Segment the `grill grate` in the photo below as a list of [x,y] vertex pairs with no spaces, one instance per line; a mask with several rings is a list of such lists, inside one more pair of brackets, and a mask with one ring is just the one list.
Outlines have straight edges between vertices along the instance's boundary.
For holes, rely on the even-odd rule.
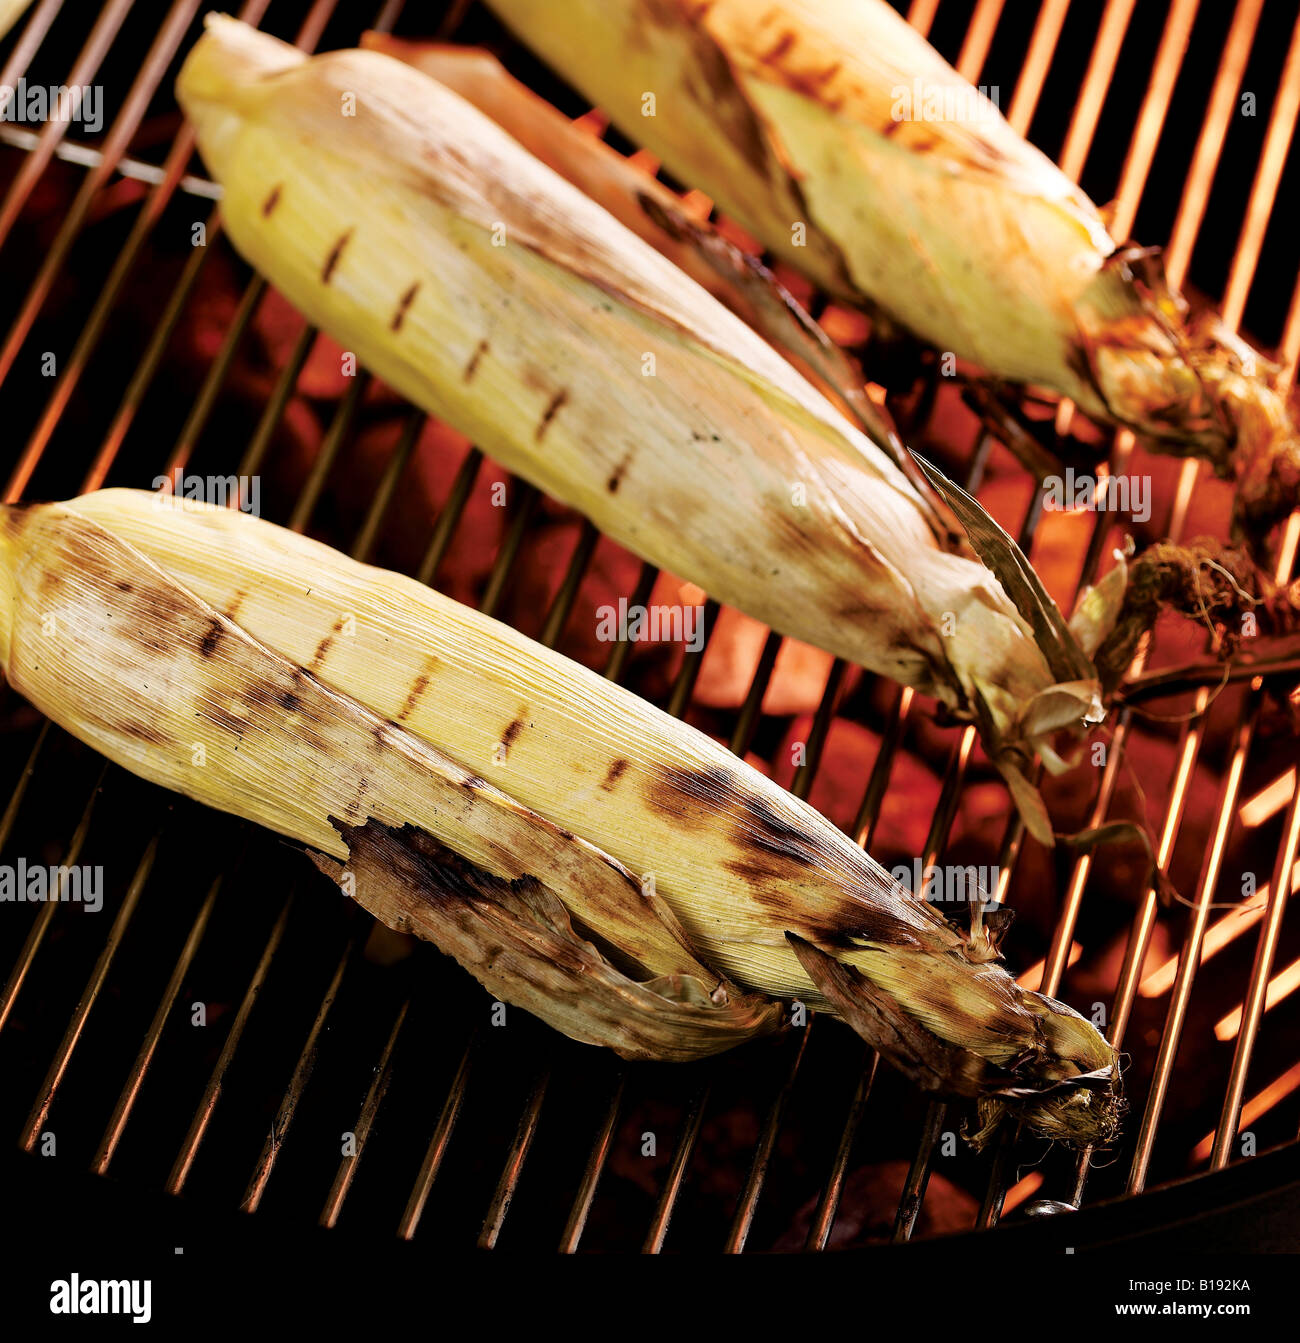
[[[1151,807],[1162,875],[1189,864],[1179,840],[1208,787],[1214,798],[1187,914],[1162,914],[1154,886],[1144,891],[1107,959],[1084,901],[1103,865],[1085,853],[1067,867],[1041,960],[1023,982],[1070,998],[1070,967],[1108,980],[1108,1036],[1128,1052],[1134,1111],[1115,1161],[1102,1171],[1056,1152],[1021,1179],[1018,1162],[1039,1160],[1006,1133],[991,1161],[950,1153],[950,1107],[922,1104],[848,1032],[819,1020],[785,1038],[687,1068],[618,1065],[515,1018],[509,1031],[486,1029],[482,993],[434,953],[400,959],[391,941],[333,901],[272,838],[178,802],[99,762],[2,691],[9,761],[0,853],[57,848],[60,863],[114,854],[102,922],[46,903],[26,927],[12,910],[0,924],[0,1069],[21,1146],[39,1152],[54,1133],[61,1155],[152,1187],[332,1227],[343,1220],[410,1238],[586,1248],[822,1248],[864,1234],[884,1197],[872,1173],[887,1163],[894,1238],[966,1225],[989,1227],[1040,1189],[1067,1200],[1142,1191],[1152,1177],[1225,1166],[1244,1127],[1277,1141],[1294,1137],[1300,1066],[1266,1011],[1298,864],[1300,787],[1282,797],[1282,817],[1247,826],[1242,794],[1280,778],[1284,764],[1258,684],[1218,697],[1202,689],[1173,736],[1169,788]],[[58,0],[41,0],[11,43],[0,84],[34,72],[69,84],[108,81],[116,116],[98,144],[70,142],[65,122],[4,136],[0,239],[12,277],[34,256],[0,353],[0,388],[22,433],[4,499],[68,494],[92,444],[79,488],[147,481],[210,457],[227,469],[228,400],[269,289],[229,260],[215,208],[182,263],[165,239],[190,228],[208,190],[167,90],[178,58],[195,34],[200,0],[174,0],[160,25],[130,0],[107,0],[66,73],[60,65],[85,25]],[[909,15],[975,82],[1003,42],[1021,43],[1008,117],[1021,133],[1065,117],[1060,164],[1079,179],[1102,138],[1125,146],[1112,215],[1117,237],[1134,229],[1168,136],[1188,160],[1165,259],[1176,284],[1189,274],[1249,76],[1258,79],[1270,34],[1290,44],[1267,92],[1239,231],[1221,292],[1227,321],[1241,324],[1262,268],[1286,277],[1266,230],[1284,180],[1300,99],[1300,23],[1259,0],[1238,0],[1224,34],[1203,33],[1199,0],[1171,0],[1155,29],[1134,27],[1135,0],[1109,0],[1099,18],[1064,0],[1044,0],[1030,33],[1010,31],[1001,0],[914,0]],[[328,422],[273,517],[373,557],[408,481],[428,423],[407,409],[350,546],[330,484],[369,423],[379,391],[363,373],[330,403]],[[841,661],[831,664],[791,791],[811,797],[837,721],[870,715],[881,735],[850,829],[872,851],[893,845],[884,811],[892,780],[935,734],[913,692],[858,679]],[[1250,968],[1223,989],[1242,1010],[1229,1061],[1199,1049],[1226,1077],[1219,1094],[1197,1094],[1201,1079],[1175,1062],[1206,1024],[1197,972],[1234,920],[1256,943]],[[240,16],[294,35],[304,49],[353,41],[362,26],[418,28],[433,15],[329,0],[308,5],[249,0]],[[318,338],[307,326],[262,386],[237,474],[279,470],[288,420]],[[555,509],[532,488],[510,482],[511,511],[478,604],[487,613],[519,617],[509,599]],[[948,754],[921,860],[950,853],[961,809],[984,777],[973,729],[941,731]],[[164,404],[172,349],[193,332],[215,266],[228,270],[230,301],[188,404]],[[476,482],[495,469],[473,448],[462,459],[412,573],[435,584],[458,543]],[[1118,710],[1086,822],[1112,818],[1132,756],[1171,734],[1127,706]],[[615,643],[605,674],[656,688],[671,713],[701,715],[692,698],[720,613],[708,603],[705,646],[665,678]],[[535,633],[559,647],[604,542],[580,522]],[[774,754],[763,708],[784,641],[769,632],[743,700],[724,733],[736,753]],[[1228,858],[1245,828],[1268,879],[1248,918],[1217,911]],[[165,260],[175,276],[154,291],[129,364],[104,368],[144,271]],[[131,221],[87,313],[70,320],[65,290],[125,214]],[[998,900],[1045,870],[1026,867],[1023,828],[1002,802]],[[1193,55],[1213,77],[1194,136],[1170,122],[1175,90]],[[897,408],[914,443],[932,441],[942,392],[926,368],[927,385]],[[1167,473],[1174,502],[1163,532],[1181,536],[1205,479],[1194,462]],[[1007,467],[996,436],[978,427],[964,458],[972,492]],[[1075,589],[1093,579],[1115,532],[1100,510],[1079,550]],[[1300,351],[1300,285],[1280,326],[1280,357],[1292,372]],[[1043,501],[1027,481],[1018,539],[1028,553],[1039,538]],[[30,241],[47,189],[71,194],[41,249]],[[1091,44],[1070,98],[1048,74],[1073,59],[1072,38]],[[1139,458],[1130,434],[1110,441],[1112,480]],[[41,344],[62,351],[52,384],[31,382]],[[479,12],[451,4],[445,30],[487,23]],[[1291,574],[1300,527],[1292,517],[1277,572]],[[200,1035],[190,1023],[192,999],[221,1010]],[[646,602],[659,575],[645,565],[628,600]],[[1183,939],[1166,956],[1162,917]],[[1142,986],[1164,970],[1168,984],[1158,996]],[[969,1191],[948,1223],[951,1189]]]

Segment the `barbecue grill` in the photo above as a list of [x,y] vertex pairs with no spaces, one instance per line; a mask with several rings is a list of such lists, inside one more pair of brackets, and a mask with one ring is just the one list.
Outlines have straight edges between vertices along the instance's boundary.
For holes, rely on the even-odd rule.
[[[1161,1207],[1156,1187],[1193,1177],[1203,1208],[1224,1196],[1213,1174],[1295,1141],[1300,1119],[1300,928],[1284,917],[1300,868],[1295,702],[1251,682],[1147,684],[1114,709],[1096,751],[1048,791],[1055,819],[1071,831],[1138,816],[1154,835],[1155,874],[1132,844],[1048,853],[1027,839],[971,729],[937,723],[924,700],[706,605],[703,649],[593,642],[594,606],[681,587],[639,561],[342,362],[230,249],[170,83],[201,22],[201,0],[105,0],[101,10],[40,0],[0,47],[0,84],[101,86],[104,124],[0,122],[0,404],[8,431],[0,456],[7,501],[63,497],[108,483],[146,487],[177,471],[258,479],[262,515],[439,586],[688,717],[828,813],[884,862],[991,865],[1018,920],[1005,949],[1021,981],[1091,1013],[1123,1051],[1130,1112],[1115,1150],[1081,1156],[1004,1136],[978,1158],[960,1142],[958,1107],[925,1101],[838,1023],[824,1018],[699,1065],[628,1065],[559,1037],[513,1009],[500,1027],[490,997],[448,959],[378,928],[278,839],[159,791],[96,757],[6,690],[0,693],[0,861],[94,866],[104,872],[103,906],[0,904],[0,1120],[30,1158],[91,1171],[145,1201],[161,1190],[203,1207],[453,1247],[645,1251],[826,1249],[968,1231],[1121,1199]],[[1292,371],[1300,354],[1300,244],[1275,207],[1300,170],[1290,153],[1300,101],[1300,14],[1285,0],[1003,4],[1001,0],[914,0],[907,17],[1097,200],[1113,200],[1113,234],[1162,243],[1172,280],[1201,290]],[[1096,444],[1110,473],[1151,479],[1154,510],[1144,525],[1109,510],[1055,513],[987,418],[925,351],[870,330],[781,273],[884,388],[909,441],[977,493],[1030,554],[1063,605],[1103,570],[1125,530],[1183,538],[1223,526],[1229,495],[1198,463],[1148,457],[1126,432],[1103,438],[1063,406],[1022,408],[1043,442]],[[489,45],[529,84],[600,134],[604,123],[475,6],[248,0],[239,15],[309,49],[353,44],[366,27]],[[1165,621],[1143,656],[1149,679],[1200,651],[1205,633]],[[1293,516],[1281,543],[1280,577],[1290,577],[1300,530]]]

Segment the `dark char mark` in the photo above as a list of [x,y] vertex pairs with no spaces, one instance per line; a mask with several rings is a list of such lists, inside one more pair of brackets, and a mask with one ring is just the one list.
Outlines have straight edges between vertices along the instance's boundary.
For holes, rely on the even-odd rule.
[[631,452],[617,464],[607,481],[607,489],[611,494],[616,493],[631,462]]
[[199,653],[205,658],[211,657],[225,632],[225,627],[223,621],[215,616],[209,623],[208,627],[199,643]]
[[651,806],[677,820],[686,821],[700,821],[721,804],[732,786],[733,777],[730,771],[720,767],[709,767],[698,769],[671,767],[661,774],[651,778],[647,786],[647,799]]
[[569,393],[565,388],[555,393],[543,414],[537,426],[535,433],[535,441],[540,441],[557,413],[569,398]]
[[326,259],[322,269],[321,276],[322,283],[329,283],[344,248],[352,236],[353,230],[349,229],[342,234],[335,243]]
[[390,324],[391,330],[395,332],[400,330],[405,318],[406,314],[420,287],[419,281],[411,285],[401,298]]
[[465,367],[463,374],[464,381],[468,382],[472,380],[476,372],[482,357],[488,352],[489,344],[486,339],[481,339]]
[[430,674],[426,671],[419,674],[414,681],[402,708],[397,717],[398,723],[404,723],[427,688],[430,681]]
[[802,827],[791,823],[778,813],[765,798],[758,796],[743,796],[740,802],[746,818],[738,827],[737,837],[742,846],[748,846],[774,856],[805,866],[817,865],[821,857],[818,845],[807,834]]

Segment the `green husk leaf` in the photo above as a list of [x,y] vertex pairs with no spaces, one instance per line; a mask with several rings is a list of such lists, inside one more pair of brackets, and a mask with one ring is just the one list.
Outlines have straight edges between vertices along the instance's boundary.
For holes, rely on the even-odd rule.
[[964,527],[971,546],[996,577],[1034,632],[1035,639],[1055,677],[1062,682],[1095,680],[1097,672],[1067,625],[1057,606],[1015,541],[972,497],[917,454],[912,453],[919,466]]

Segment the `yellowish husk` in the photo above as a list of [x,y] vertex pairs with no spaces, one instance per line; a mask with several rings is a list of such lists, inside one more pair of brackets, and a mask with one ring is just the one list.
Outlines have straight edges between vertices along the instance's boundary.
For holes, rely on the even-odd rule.
[[[894,882],[837,828],[704,735],[595,673],[408,577],[351,561],[330,548],[242,513],[140,491],[106,489],[61,506],[104,527],[286,659],[445,752],[467,769],[647,877],[683,922],[702,955],[734,979],[780,997],[817,996],[785,942],[784,929],[763,914],[761,891],[773,883],[739,880],[734,871],[754,858],[747,831],[759,826],[736,809],[735,790],[743,784],[779,822],[807,835],[819,850],[820,865],[782,879],[781,895],[806,918],[834,926],[853,921],[853,892],[895,891]],[[338,857],[347,850],[321,823],[297,836]],[[710,774],[733,781],[708,800],[679,781]],[[928,907],[908,904],[903,916],[928,924]]]
[[1023,770],[1028,741],[1081,722],[1096,703],[1090,687],[1053,695],[1054,679],[1024,620],[983,564],[939,549],[916,491],[900,471],[744,323],[450,90],[375,51],[345,51],[312,58],[228,19],[210,15],[207,32],[187,60],[177,87],[209,168],[223,186],[222,218],[235,246],[299,307],[414,403],[451,421],[506,466],[588,515],[606,534],[773,627],[936,696],[958,714],[981,718],[987,745],[1004,769]]
[[1054,164],[1012,130],[992,101],[963,80],[885,0],[585,0],[488,0],[512,29],[687,185],[702,189],[774,251],[833,294],[869,305],[931,343],[1003,379],[1053,388],[1097,417],[1129,426],[1166,450],[1205,456],[1220,474],[1238,478],[1238,520],[1264,528],[1300,498],[1300,436],[1281,372],[1209,315],[1192,318],[1148,258],[1131,257],[1110,236],[1098,209]]
[[[10,684],[63,727],[132,771],[207,804],[256,821],[304,845],[321,867],[384,921],[435,940],[508,1001],[519,1001],[567,1033],[641,1057],[696,1057],[776,1026],[778,998],[828,1006],[804,967],[812,963],[852,977],[834,999],[890,1059],[932,1086],[1015,1105],[1053,1137],[1099,1136],[1114,1123],[1114,1053],[1090,1024],[1064,1006],[1018,988],[983,941],[961,935],[928,904],[914,900],[832,824],[706,737],[591,672],[408,579],[370,567],[242,513],[136,491],[108,490],[62,504],[0,509],[0,664]],[[859,998],[901,1015],[902,1039],[859,1010]],[[631,980],[613,962],[637,967]]]

